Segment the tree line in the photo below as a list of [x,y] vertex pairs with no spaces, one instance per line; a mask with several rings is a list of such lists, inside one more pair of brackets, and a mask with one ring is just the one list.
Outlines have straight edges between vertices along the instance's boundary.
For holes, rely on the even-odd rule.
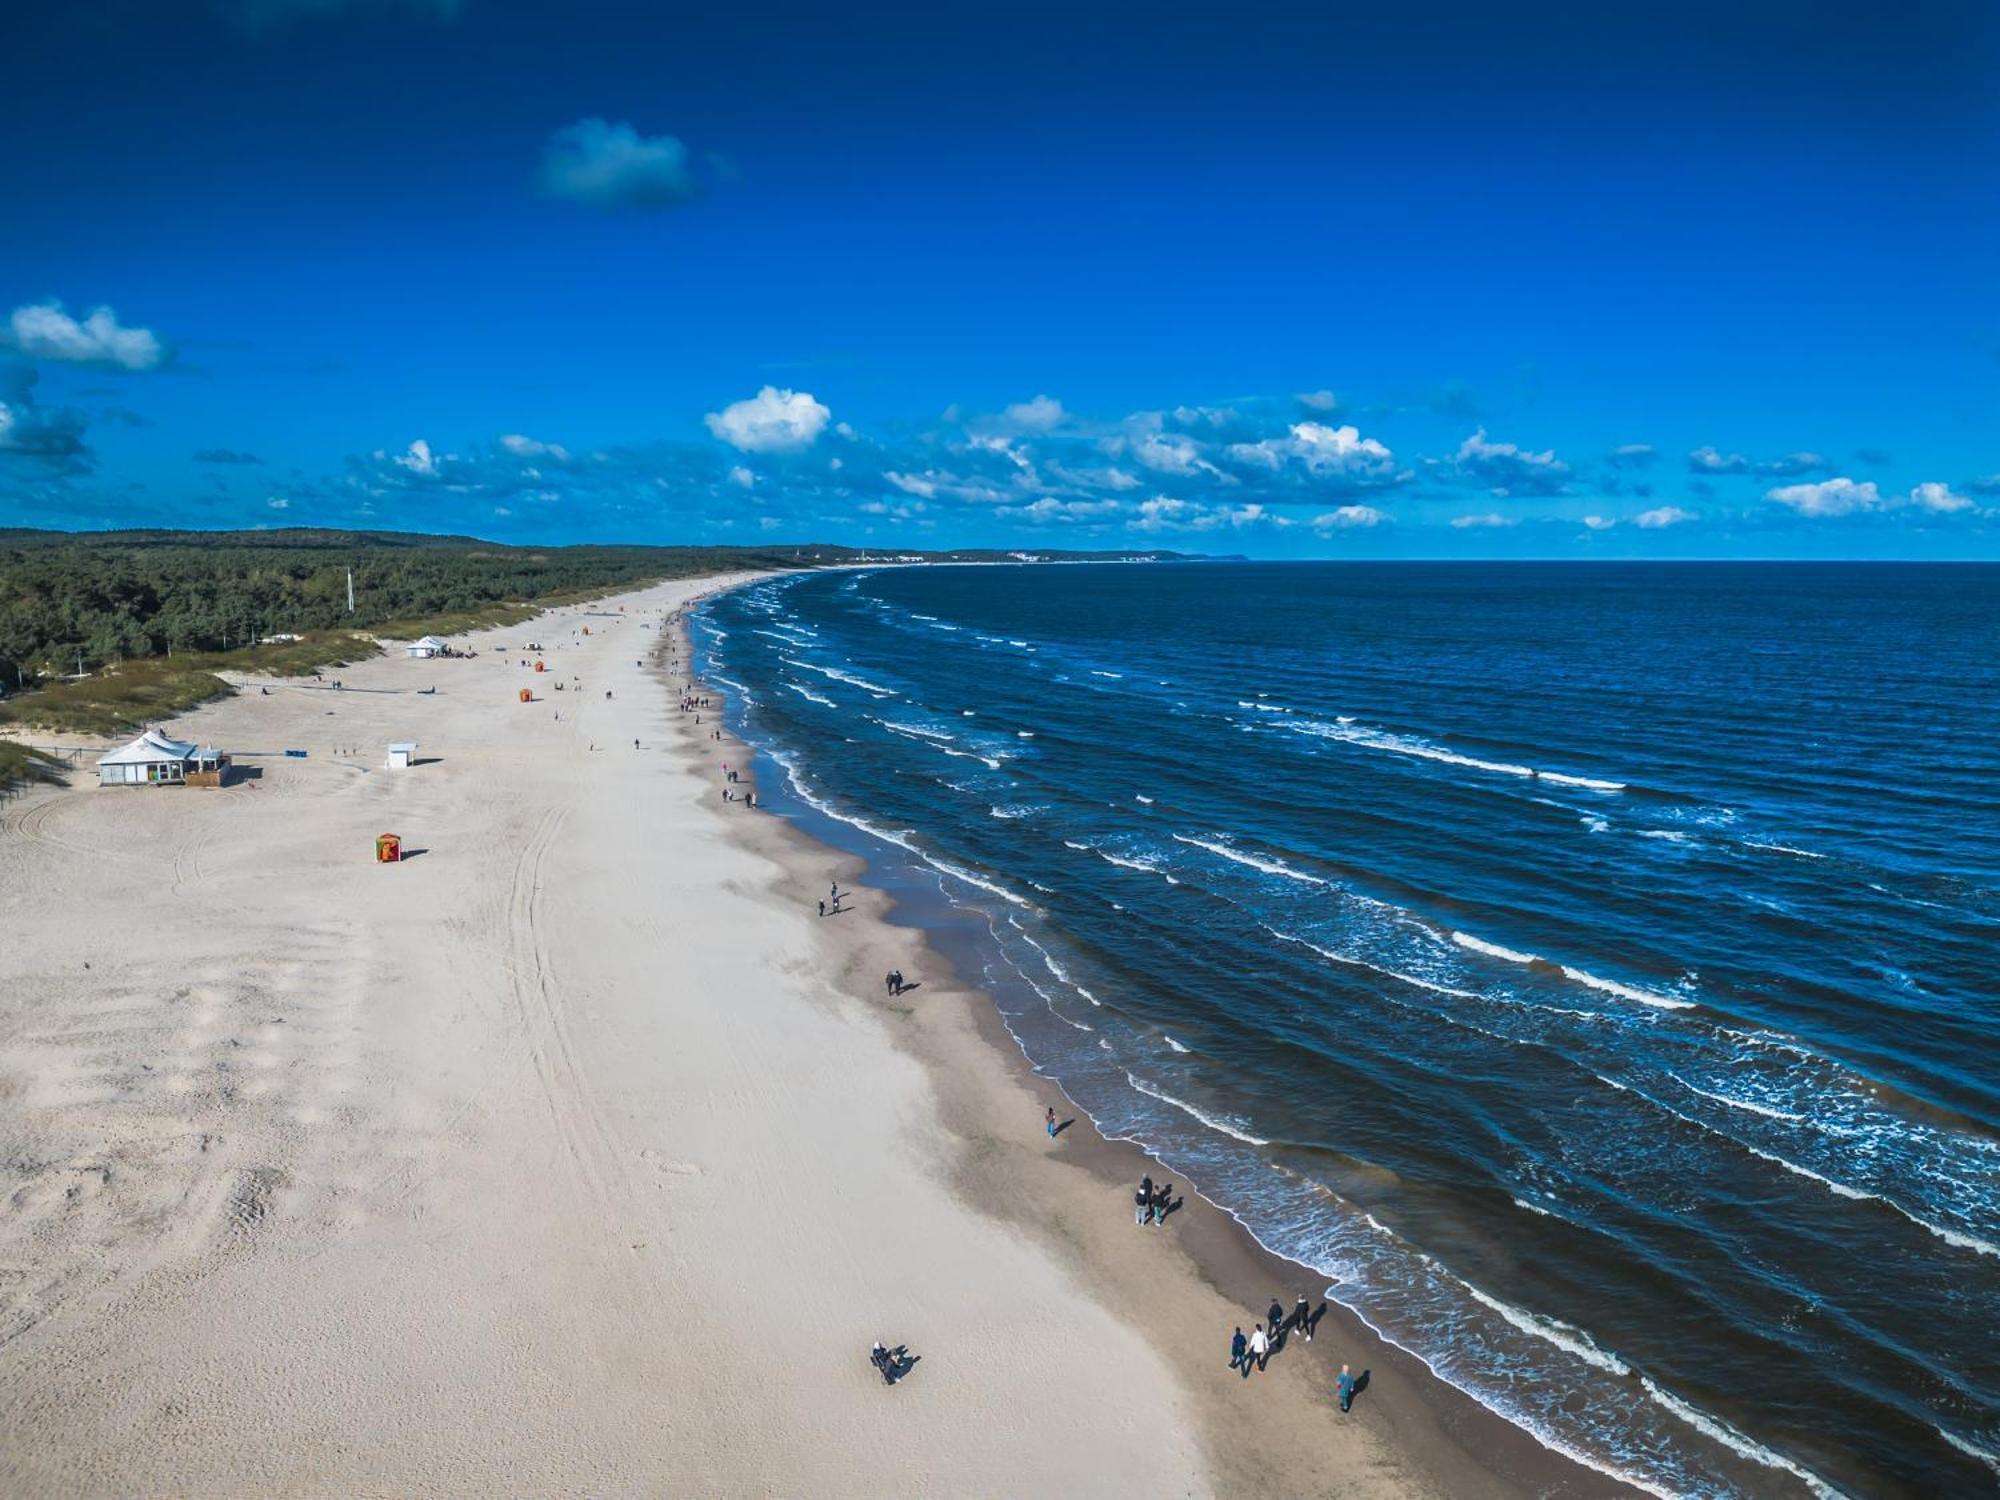
[[[277,634],[378,626],[391,621],[479,609],[728,568],[795,566],[790,549],[574,546],[545,548],[505,547],[465,538],[410,537],[393,533],[294,532],[260,533],[0,533],[0,683],[8,692],[44,679],[129,659],[234,649]],[[347,609],[347,576],[352,569],[355,609]]]

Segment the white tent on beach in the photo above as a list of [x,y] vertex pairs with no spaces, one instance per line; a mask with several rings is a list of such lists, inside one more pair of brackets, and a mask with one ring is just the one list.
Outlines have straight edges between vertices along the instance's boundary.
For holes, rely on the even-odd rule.
[[406,655],[411,658],[432,658],[449,653],[449,647],[446,641],[437,637],[428,635],[406,645]]
[[149,729],[131,743],[100,758],[97,763],[101,786],[179,784],[196,775],[217,774],[228,758],[213,747],[198,747],[194,743],[176,741],[158,730]]

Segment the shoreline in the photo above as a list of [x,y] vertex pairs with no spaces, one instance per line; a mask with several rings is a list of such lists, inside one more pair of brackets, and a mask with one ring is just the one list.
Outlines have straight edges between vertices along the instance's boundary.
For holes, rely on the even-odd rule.
[[[1323,1298],[1324,1276],[1263,1246],[1239,1220],[1187,1183],[1163,1233],[1133,1225],[1131,1243],[1101,1228],[1123,1229],[1139,1175],[1168,1170],[1135,1142],[1105,1137],[1056,1082],[1037,1071],[989,995],[963,977],[922,926],[897,923],[896,898],[868,887],[869,860],[825,844],[791,819],[774,814],[734,825],[730,836],[780,869],[773,888],[810,918],[823,872],[831,870],[857,901],[818,942],[833,951],[845,992],[876,1015],[897,1047],[923,1063],[945,1125],[965,1143],[953,1187],[970,1207],[1021,1230],[1063,1259],[1094,1299],[1143,1331],[1196,1405],[1214,1481],[1225,1493],[1255,1485],[1285,1493],[1347,1492],[1502,1497],[1633,1496],[1643,1491],[1561,1453],[1436,1375],[1420,1358],[1389,1343],[1343,1305]],[[723,708],[702,709],[704,732],[720,727],[722,740],[702,740],[684,715],[694,760],[727,761],[752,791],[763,752],[739,736],[727,717],[736,690],[699,677],[686,619],[670,627],[682,678]],[[1231,1328],[1257,1323],[1273,1294],[1288,1309],[1303,1290],[1324,1310],[1310,1344],[1289,1337],[1264,1371],[1244,1381],[1226,1368]],[[1371,1376],[1351,1415],[1341,1416],[1333,1400],[1333,1377],[1342,1361]],[[922,983],[912,1005],[885,998],[878,974],[900,966]],[[1051,1150],[1040,1137],[1043,1108],[1074,1119]],[[1285,1460],[1302,1446],[1311,1454],[1311,1475],[1294,1472]]]

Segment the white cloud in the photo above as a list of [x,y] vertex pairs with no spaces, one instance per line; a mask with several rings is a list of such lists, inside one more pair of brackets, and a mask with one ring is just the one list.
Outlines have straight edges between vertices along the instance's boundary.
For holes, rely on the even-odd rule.
[[1755,464],[1755,472],[1763,476],[1778,478],[1795,477],[1825,470],[1832,467],[1822,455],[1808,451],[1798,451],[1776,459]]
[[751,470],[746,467],[739,465],[730,469],[727,477],[730,483],[734,484],[746,490],[753,488],[755,481],[755,476]]
[[1307,409],[1323,413],[1329,413],[1335,410],[1338,404],[1335,394],[1326,388],[1310,392],[1298,393],[1295,398],[1299,404]]
[[281,497],[272,497],[266,500],[267,507],[274,510],[284,510],[289,509],[291,502],[289,498]]
[[1587,515],[1582,518],[1583,525],[1591,530],[1596,531],[1608,530],[1616,526],[1616,520],[1598,515]]
[[1362,528],[1372,528],[1385,522],[1390,518],[1382,511],[1366,505],[1350,504],[1312,518],[1311,524],[1315,529],[1324,532],[1337,529]]
[[888,470],[883,476],[887,481],[903,492],[925,498],[934,498],[938,490],[938,482],[934,476],[914,476]]
[[438,474],[438,459],[425,439],[420,438],[411,442],[404,455],[397,455],[392,459],[395,464],[413,473],[429,477]]
[[1119,513],[1123,508],[1120,502],[1110,499],[1095,501],[1063,501],[1050,497],[1043,497],[1028,505],[1015,507],[1003,507],[995,513],[1004,517],[1024,519],[1038,523],[1053,522],[1067,523],[1101,521]]
[[80,322],[66,314],[58,301],[17,307],[11,315],[9,343],[30,357],[68,363],[104,365],[134,371],[153,369],[165,360],[167,352],[160,339],[148,329],[122,327],[110,307],[98,307]]
[[600,208],[663,208],[687,202],[700,193],[687,147],[674,136],[643,137],[629,124],[588,117],[555,131],[544,146],[540,178],[543,193]]
[[1023,429],[1045,432],[1052,430],[1063,423],[1068,416],[1060,401],[1043,394],[1039,394],[1030,401],[1012,404],[1005,408],[1004,415],[1009,422]]
[[1748,461],[1740,454],[1723,454],[1710,444],[1691,451],[1688,455],[1688,466],[1694,472],[1711,475],[1736,474],[1746,472],[1749,466]]
[[1453,519],[1449,524],[1455,529],[1481,528],[1497,528],[1510,527],[1518,524],[1517,518],[1509,517],[1496,512],[1462,515]]
[[1213,474],[1220,472],[1201,455],[1200,447],[1191,439],[1180,434],[1145,433],[1132,447],[1132,456],[1143,466],[1158,472],[1180,475],[1190,475],[1202,472]]
[[1971,509],[1975,503],[1969,498],[1953,492],[1947,484],[1936,482],[1926,482],[1915,485],[1910,496],[1911,502],[1925,510],[1936,513],[1952,513]]
[[1559,460],[1551,449],[1538,452],[1527,451],[1512,442],[1489,442],[1485,429],[1481,428],[1464,440],[1456,454],[1456,461],[1461,472],[1494,487],[1498,493],[1559,494],[1571,473],[1570,466]]
[[524,458],[548,457],[567,462],[570,456],[566,449],[559,445],[539,441],[521,434],[507,434],[499,438],[500,446],[511,455]]
[[1662,529],[1698,519],[1697,513],[1682,508],[1669,505],[1642,512],[1634,518],[1634,523],[1642,529]]
[[706,414],[705,423],[716,437],[744,452],[795,452],[811,446],[828,424],[831,412],[808,393],[782,390],[766,385],[754,397],[730,404],[722,412]]
[[1885,503],[1874,481],[1856,482],[1844,476],[1824,481],[1777,487],[1766,492],[1765,499],[1790,507],[1803,516],[1819,518],[1843,516],[1857,512],[1883,509]]
[[1276,471],[1295,459],[1313,476],[1367,484],[1386,485],[1400,482],[1403,477],[1396,468],[1393,452],[1376,439],[1362,437],[1353,425],[1334,427],[1310,420],[1291,425],[1285,437],[1231,445],[1226,452],[1233,461]]
[[1619,444],[1611,450],[1608,458],[1613,467],[1628,468],[1643,468],[1649,466],[1657,456],[1656,450],[1651,444],[1637,443]]

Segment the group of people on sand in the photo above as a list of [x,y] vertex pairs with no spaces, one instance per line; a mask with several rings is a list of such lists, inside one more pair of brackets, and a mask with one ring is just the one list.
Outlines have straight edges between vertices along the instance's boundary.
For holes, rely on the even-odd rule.
[[[1247,1379],[1253,1368],[1261,1373],[1266,1369],[1272,1355],[1281,1351],[1291,1335],[1296,1332],[1306,1343],[1312,1342],[1316,1326],[1327,1310],[1324,1303],[1315,1311],[1308,1296],[1300,1294],[1290,1314],[1286,1313],[1279,1299],[1274,1297],[1263,1322],[1256,1323],[1247,1338],[1240,1325],[1235,1329],[1231,1342],[1229,1367]],[[1365,1370],[1356,1376],[1349,1364],[1343,1362],[1335,1382],[1335,1393],[1340,1412],[1349,1413],[1355,1398],[1368,1383],[1370,1372]]]
[[903,973],[898,969],[887,972],[885,976],[885,988],[890,997],[899,997],[907,987]]
[[1174,1199],[1172,1183],[1156,1186],[1149,1174],[1143,1176],[1135,1197],[1135,1223],[1141,1226],[1163,1224],[1170,1213],[1181,1206],[1182,1200]]

